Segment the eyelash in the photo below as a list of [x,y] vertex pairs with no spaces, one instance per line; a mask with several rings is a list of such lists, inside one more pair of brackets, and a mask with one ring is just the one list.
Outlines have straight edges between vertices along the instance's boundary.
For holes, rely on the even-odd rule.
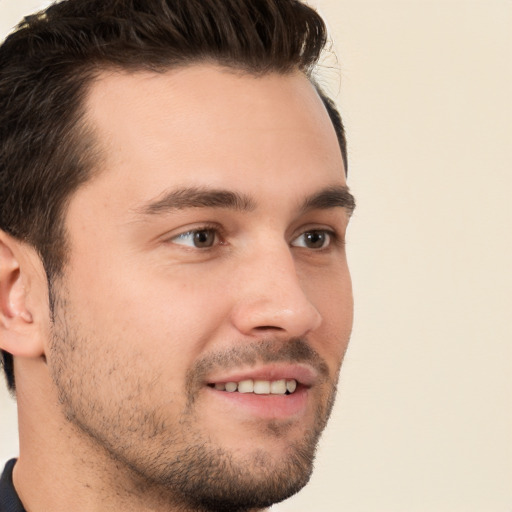
[[[296,247],[312,250],[319,252],[330,248],[339,241],[339,238],[335,232],[331,230],[325,229],[310,229],[303,232],[292,240],[291,246]],[[294,245],[294,242],[303,237],[308,235],[320,235],[324,237],[327,244],[324,248],[323,243],[321,247],[309,247],[301,245]]]
[[[177,245],[184,246],[190,249],[202,249],[206,250],[211,249],[219,245],[221,245],[225,244],[222,241],[222,233],[219,226],[213,225],[205,225],[186,231],[170,238],[170,242],[176,243],[176,239],[184,238],[191,235],[195,235],[199,233],[212,232],[215,238],[213,242],[212,246],[202,248],[191,245],[185,244],[181,244],[177,243]],[[220,244],[219,243],[219,239],[221,240]]]
[[[176,243],[178,245],[191,250],[199,249],[204,251],[211,250],[221,245],[227,244],[223,240],[222,232],[217,225],[204,225],[199,227],[186,231],[170,238],[170,242]],[[339,246],[344,244],[344,240],[333,230],[322,228],[312,228],[301,232],[298,236],[294,237],[290,244],[293,247],[312,250],[312,251],[319,252],[328,250],[335,245]],[[326,247],[312,248],[301,245],[294,245],[294,242],[305,235],[311,235],[314,234],[320,234],[329,238]],[[195,246],[194,241],[190,244],[181,244],[176,242],[178,239],[196,235],[207,232],[211,232],[215,238],[210,245],[203,247],[199,247]]]

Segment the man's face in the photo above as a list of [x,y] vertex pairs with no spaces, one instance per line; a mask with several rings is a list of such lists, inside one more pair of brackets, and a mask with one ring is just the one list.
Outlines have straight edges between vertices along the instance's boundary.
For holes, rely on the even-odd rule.
[[87,116],[104,150],[100,173],[71,197],[66,219],[70,251],[63,277],[55,285],[56,304],[54,332],[48,363],[60,395],[65,416],[101,451],[105,450],[140,483],[197,508],[231,510],[268,505],[297,491],[308,479],[317,439],[327,420],[334,396],[338,373],[352,326],[352,295],[344,243],[349,214],[343,206],[347,196],[343,165],[334,129],[312,85],[302,74],[253,76],[237,74],[211,66],[195,66],[162,74],[104,74],[93,86],[87,102]]

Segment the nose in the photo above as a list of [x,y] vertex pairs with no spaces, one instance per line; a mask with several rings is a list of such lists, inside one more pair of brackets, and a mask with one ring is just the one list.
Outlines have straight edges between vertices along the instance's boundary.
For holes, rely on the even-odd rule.
[[322,317],[314,305],[306,295],[301,285],[293,257],[288,246],[284,242],[280,247],[270,250],[268,244],[265,251],[258,251],[241,263],[234,275],[238,292],[236,295],[237,299],[232,312],[232,321],[236,328],[244,335],[257,336],[279,335],[289,337],[298,337],[303,336],[318,328],[322,322]]

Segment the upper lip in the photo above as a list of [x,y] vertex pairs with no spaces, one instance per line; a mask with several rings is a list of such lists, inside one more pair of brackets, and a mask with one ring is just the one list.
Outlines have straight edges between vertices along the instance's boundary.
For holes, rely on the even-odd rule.
[[231,382],[238,382],[251,379],[253,380],[274,381],[283,379],[290,380],[295,380],[299,383],[305,386],[310,387],[314,384],[318,377],[317,371],[311,365],[298,363],[300,364],[274,364],[254,367],[247,369],[239,369],[220,374],[212,375],[207,379],[207,383],[211,384]]

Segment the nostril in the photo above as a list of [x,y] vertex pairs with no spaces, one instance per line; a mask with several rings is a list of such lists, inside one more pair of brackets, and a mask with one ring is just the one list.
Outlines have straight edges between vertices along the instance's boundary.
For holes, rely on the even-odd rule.
[[271,330],[278,331],[282,331],[286,330],[280,327],[268,325],[269,326],[258,326],[254,328],[255,330],[262,331]]

